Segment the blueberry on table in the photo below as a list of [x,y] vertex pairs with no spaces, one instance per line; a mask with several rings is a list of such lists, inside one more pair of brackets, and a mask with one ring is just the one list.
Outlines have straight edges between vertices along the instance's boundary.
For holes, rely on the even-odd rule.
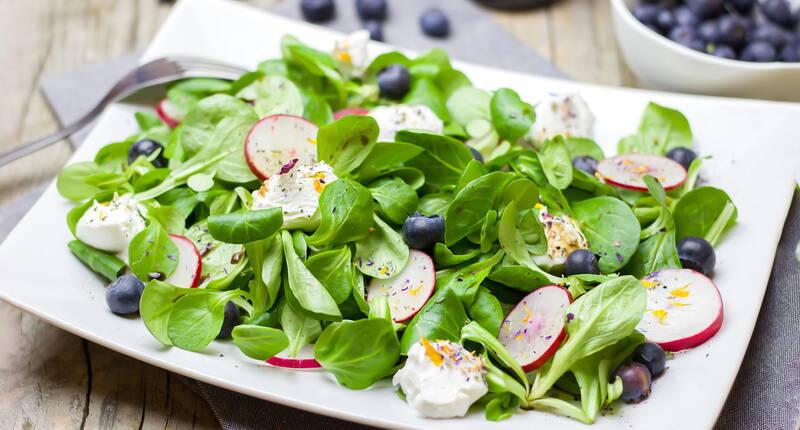
[[414,213],[405,220],[402,227],[402,232],[404,240],[411,248],[425,251],[433,248],[436,242],[444,242],[445,225],[445,221],[443,217],[439,215],[424,216],[418,213]]
[[631,11],[635,18],[644,24],[657,25],[657,18],[662,9],[656,5],[650,4],[644,4],[633,7]]
[[717,43],[720,37],[719,22],[713,19],[711,20],[707,20],[701,23],[697,28],[697,34],[701,40],[707,43]]
[[139,302],[145,286],[143,282],[133,275],[128,274],[119,277],[110,284],[105,292],[106,302],[109,308],[113,313],[121,315],[133,313],[139,311]]
[[777,54],[776,49],[770,43],[762,41],[755,41],[746,46],[743,50],[740,57],[741,60],[755,62],[768,62],[775,61]]
[[356,0],[356,9],[359,16],[362,20],[384,20],[387,15],[387,0]]
[[370,39],[377,41],[384,41],[383,29],[381,21],[376,20],[366,20],[363,24],[364,29],[368,31],[370,35]]
[[713,49],[709,50],[709,54],[722,58],[730,59],[734,60],[737,59],[736,51],[729,46],[725,45],[714,45]]
[[474,159],[482,163],[484,162],[484,159],[481,153],[476,149],[468,145],[467,146],[470,150]]
[[588,156],[581,156],[573,158],[572,163],[573,167],[583,171],[591,175],[594,175],[597,169],[598,161],[592,157]]
[[727,3],[737,11],[742,14],[748,14],[756,3],[756,0],[728,0]]
[[426,35],[434,37],[445,37],[449,35],[450,29],[449,19],[441,9],[435,8],[431,8],[422,13],[420,17],[420,25],[422,30]]
[[724,15],[718,19],[718,38],[717,43],[723,44],[738,48],[744,45],[747,41],[748,31],[743,21],[739,16],[733,15]]
[[677,21],[674,12],[670,10],[665,9],[660,11],[656,17],[656,26],[664,32],[668,32],[677,25]]
[[238,306],[230,300],[225,306],[223,323],[217,336],[220,339],[230,338],[233,328],[241,323],[240,318],[240,312]]
[[335,11],[335,6],[333,0],[301,0],[300,4],[303,17],[308,21],[313,22],[322,22],[330,20],[333,16]]
[[563,268],[564,275],[567,276],[581,274],[600,274],[597,255],[586,249],[576,249],[570,253],[565,261]]
[[698,17],[687,6],[683,5],[675,8],[673,12],[675,19],[677,25],[686,25],[692,27],[696,26],[700,21]]
[[380,71],[377,76],[377,80],[379,91],[381,96],[392,99],[400,99],[409,91],[411,77],[407,68],[399,64],[391,64]]
[[715,17],[721,14],[724,9],[722,0],[686,0],[685,3],[692,12],[700,19],[706,19]]
[[637,403],[645,399],[649,396],[651,388],[651,376],[650,372],[646,366],[637,362],[633,362],[619,368],[614,375],[614,377],[621,377],[623,388],[621,396],[622,400],[628,403]]
[[635,349],[632,356],[632,361],[640,363],[647,367],[652,377],[657,377],[662,374],[665,369],[666,359],[666,353],[659,345],[651,342],[644,342]]
[[158,150],[159,154],[152,160],[152,163],[155,167],[160,168],[167,167],[167,161],[163,154],[163,146],[154,140],[150,139],[142,139],[131,145],[128,154],[128,163],[131,164],[140,156],[149,157]]
[[788,28],[792,27],[797,23],[797,19],[792,13],[787,0],[764,0],[760,5],[761,13],[769,20],[774,23]]
[[691,269],[701,273],[707,276],[713,271],[716,261],[715,252],[712,245],[703,238],[692,236],[687,236],[677,242],[677,252],[681,265],[685,268]]
[[[692,150],[688,148],[682,147],[676,147],[669,150],[665,155],[666,157],[671,159],[681,164],[684,168],[688,169],[693,161],[697,158],[697,154]],[[724,45],[721,45],[716,48],[718,48]]]

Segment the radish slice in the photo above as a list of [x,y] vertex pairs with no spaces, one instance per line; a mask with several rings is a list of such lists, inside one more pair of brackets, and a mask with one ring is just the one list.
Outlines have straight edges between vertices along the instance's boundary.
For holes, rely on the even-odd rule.
[[723,322],[723,303],[717,287],[709,278],[698,272],[688,269],[665,269],[647,276],[641,280],[647,291],[647,307],[643,317],[637,327],[650,341],[659,344],[665,351],[679,351],[695,347],[705,342],[717,333]]
[[314,124],[301,117],[290,115],[279,114],[266,117],[257,122],[247,135],[244,147],[245,157],[252,172],[262,180],[266,180],[272,175],[278,172],[280,168],[292,159],[298,159],[302,162],[314,162],[316,158],[316,142],[318,127]]
[[658,179],[666,191],[679,187],[685,182],[687,174],[686,169],[680,164],[668,158],[656,155],[646,154],[630,153],[602,160],[597,165],[597,175],[608,183],[623,188],[641,191],[648,191],[647,187],[643,179],[643,175],[651,175]]
[[412,318],[424,305],[433,294],[435,283],[435,269],[432,259],[425,252],[410,249],[408,264],[396,275],[386,279],[372,278],[367,290],[367,303],[372,298],[381,295],[386,295],[388,299],[391,317],[396,322],[403,322]]
[[278,367],[294,369],[307,369],[318,368],[322,367],[317,360],[313,359],[295,359],[285,358],[274,356],[266,360],[266,363]]
[[498,339],[518,361],[526,372],[536,369],[547,361],[556,351],[565,337],[565,310],[572,300],[571,296],[567,290],[557,285],[546,285],[535,290],[523,298],[508,315],[501,325]]
[[164,282],[180,287],[187,288],[195,288],[199,284],[202,270],[202,259],[200,254],[193,242],[187,238],[179,235],[170,234],[169,236],[172,241],[178,248],[178,264],[175,270]]
[[171,128],[175,128],[181,123],[184,118],[184,113],[179,110],[167,99],[164,99],[156,104],[155,109],[158,116]]
[[359,107],[350,107],[343,109],[339,110],[333,113],[333,119],[337,120],[343,117],[351,115],[366,115],[370,112],[367,109]]

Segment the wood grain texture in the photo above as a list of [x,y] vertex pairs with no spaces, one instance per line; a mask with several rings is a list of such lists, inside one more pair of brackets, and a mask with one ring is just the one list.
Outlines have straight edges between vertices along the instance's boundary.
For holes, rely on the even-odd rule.
[[[169,373],[91,343],[47,324],[0,301],[0,422],[5,429],[213,429],[219,426],[204,401]],[[0,64],[5,65],[0,81],[5,96],[0,99],[0,150],[6,150],[55,130],[57,125],[38,89],[41,77],[136,50],[144,49],[169,13],[170,5],[153,0],[0,0],[0,31],[3,42],[0,46]],[[609,85],[636,86],[637,82],[621,59],[614,39],[608,2],[603,0],[568,0],[544,9],[515,13],[489,12],[501,25],[575,79]],[[69,145],[63,142],[0,169],[0,204],[4,204],[36,186],[52,180],[71,153]],[[258,7],[268,7],[278,0],[243,1]]]

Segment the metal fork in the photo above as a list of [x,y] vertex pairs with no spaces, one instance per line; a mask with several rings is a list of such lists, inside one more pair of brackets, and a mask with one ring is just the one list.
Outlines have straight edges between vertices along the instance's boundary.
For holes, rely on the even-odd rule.
[[183,57],[167,57],[154,60],[138,67],[119,80],[92,110],[75,122],[52,134],[9,151],[0,155],[0,166],[44,148],[69,136],[91,123],[109,104],[128,96],[141,89],[181,79],[193,77],[208,77],[226,79],[236,79],[248,70],[239,67],[197,58]]

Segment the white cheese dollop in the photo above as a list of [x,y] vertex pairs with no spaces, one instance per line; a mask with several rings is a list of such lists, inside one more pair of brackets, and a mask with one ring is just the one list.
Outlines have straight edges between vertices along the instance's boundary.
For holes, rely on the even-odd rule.
[[281,207],[283,212],[284,226],[289,229],[296,229],[313,230],[319,225],[319,197],[325,187],[338,178],[333,172],[332,167],[322,161],[311,163],[305,163],[296,159],[283,166],[279,172],[273,175],[257,190],[253,192],[253,203],[251,208],[255,210]]
[[484,379],[485,367],[483,360],[458,344],[448,341],[440,341],[432,342],[424,339],[409,350],[407,363],[393,376],[393,384],[400,386],[408,404],[423,416],[431,418],[448,418],[464,416],[471,405],[488,392],[488,386]]
[[423,130],[441,134],[444,126],[443,122],[429,107],[422,105],[401,105],[381,106],[377,107],[368,114],[377,121],[380,131],[378,142],[394,142],[397,131],[409,129]]
[[595,118],[587,103],[578,93],[555,94],[551,93],[546,99],[538,103],[535,108],[536,118],[530,132],[534,141],[539,144],[558,135],[565,137],[580,137],[593,139]]
[[131,195],[120,196],[115,194],[114,198],[108,202],[100,202],[94,201],[92,205],[81,217],[76,225],[75,234],[78,239],[88,245],[101,250],[117,254],[122,260],[127,260],[128,245],[135,235],[145,229],[145,218],[141,215],[138,203]]
[[333,57],[338,61],[339,66],[343,73],[349,77],[358,77],[363,76],[369,61],[367,46],[371,36],[367,30],[358,30],[348,35],[343,39],[336,40],[332,53]]
[[548,246],[546,254],[533,257],[535,263],[544,269],[550,271],[560,271],[569,253],[577,249],[588,249],[588,242],[576,223],[571,217],[564,215],[555,216],[547,212],[547,208],[542,205],[536,205],[539,212],[539,220],[543,227]]

